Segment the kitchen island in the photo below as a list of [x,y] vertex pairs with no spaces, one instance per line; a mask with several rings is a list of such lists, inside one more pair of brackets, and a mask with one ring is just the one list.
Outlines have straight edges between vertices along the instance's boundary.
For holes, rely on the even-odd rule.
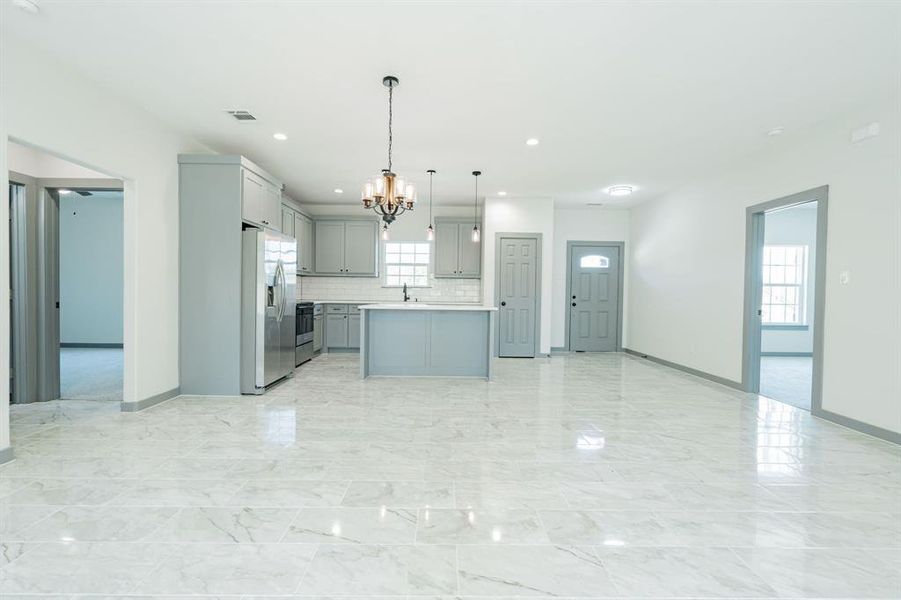
[[474,377],[491,379],[491,359],[493,343],[493,321],[496,308],[488,306],[451,304],[398,303],[394,304],[372,304],[360,306],[361,322],[360,364],[362,377],[379,376],[433,377]]

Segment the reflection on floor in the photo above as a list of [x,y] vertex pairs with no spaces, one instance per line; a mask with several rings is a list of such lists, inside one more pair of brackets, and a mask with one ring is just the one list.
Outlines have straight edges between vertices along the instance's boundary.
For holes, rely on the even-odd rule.
[[811,402],[812,362],[812,357],[792,357],[762,356],[761,360],[760,377],[760,394],[809,411]]
[[901,579],[898,550],[901,546],[901,448],[815,418],[788,405],[741,393],[647,362],[617,354],[553,356],[549,359],[497,361],[497,381],[401,379],[359,380],[357,358],[343,354],[319,357],[299,369],[296,377],[261,397],[180,397],[139,413],[123,413],[112,403],[70,401],[11,406],[16,461],[0,468],[0,594],[60,595],[249,597],[259,595],[401,599],[414,597],[732,597],[897,597]]
[[60,386],[61,398],[65,400],[86,400],[123,401],[123,348],[60,348]]

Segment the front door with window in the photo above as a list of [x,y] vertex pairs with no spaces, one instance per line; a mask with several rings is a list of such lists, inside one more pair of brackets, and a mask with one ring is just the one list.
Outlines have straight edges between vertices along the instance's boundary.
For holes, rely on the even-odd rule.
[[570,249],[570,287],[568,301],[570,350],[595,352],[616,351],[618,336],[620,247],[616,246],[596,245],[574,245]]

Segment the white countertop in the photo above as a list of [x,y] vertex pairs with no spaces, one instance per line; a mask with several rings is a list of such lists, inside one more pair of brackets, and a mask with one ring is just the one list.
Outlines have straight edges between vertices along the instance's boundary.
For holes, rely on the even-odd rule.
[[420,302],[409,302],[405,303],[390,303],[368,304],[359,306],[359,310],[404,310],[449,311],[497,311],[497,307],[474,304],[432,304]]
[[[400,302],[390,302],[375,300],[316,300],[298,299],[297,302],[311,302],[315,304],[342,304],[365,305],[369,306],[374,305],[390,305],[403,304]],[[481,309],[485,307],[482,304],[474,303],[433,302],[418,302],[420,304],[424,304],[430,306],[469,306]],[[410,301],[406,304],[417,304],[413,301]]]

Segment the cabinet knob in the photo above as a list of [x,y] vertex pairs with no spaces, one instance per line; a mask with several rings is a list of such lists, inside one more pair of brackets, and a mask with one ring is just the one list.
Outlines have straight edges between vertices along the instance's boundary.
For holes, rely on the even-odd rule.
[[571,304],[574,308],[577,304],[575,302],[572,302]]
[[501,304],[501,306],[506,306],[506,302],[504,301],[502,301]]

